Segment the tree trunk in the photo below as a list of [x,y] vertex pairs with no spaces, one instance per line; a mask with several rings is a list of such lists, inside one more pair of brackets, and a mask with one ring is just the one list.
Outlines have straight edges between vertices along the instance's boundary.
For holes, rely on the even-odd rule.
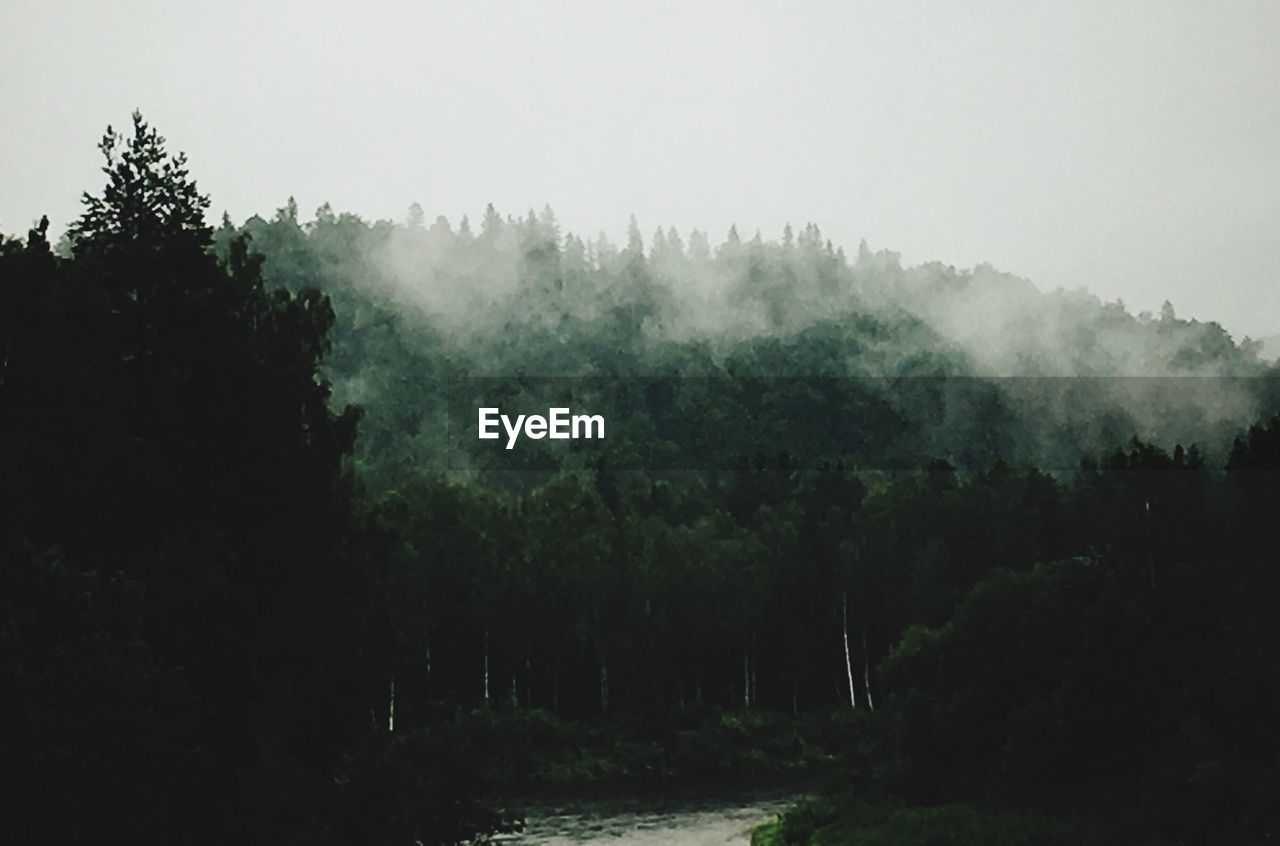
[[388,729],[389,734],[394,732],[395,712],[395,677],[392,673],[390,677],[389,692]]
[[487,704],[490,700],[490,673],[489,650],[489,632],[487,628],[484,633],[483,675],[483,701]]
[[842,634],[845,665],[851,708],[856,709],[856,699],[854,679],[852,670],[848,634],[847,607],[847,591],[842,594]]

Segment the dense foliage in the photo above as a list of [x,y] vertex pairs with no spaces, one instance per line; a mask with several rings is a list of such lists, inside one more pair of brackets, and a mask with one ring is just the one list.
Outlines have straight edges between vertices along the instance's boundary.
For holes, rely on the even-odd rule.
[[328,385],[316,375],[335,317],[327,297],[313,289],[294,293],[264,284],[260,260],[238,242],[225,260],[213,255],[201,196],[180,157],[167,156],[162,139],[136,115],[127,138],[109,130],[102,143],[108,184],[101,195],[86,196],[84,215],[72,230],[70,256],[54,256],[43,223],[23,241],[5,241],[0,251],[3,369],[0,373],[0,506],[5,516],[0,541],[0,659],[5,677],[3,780],[11,842],[310,842],[336,834],[344,815],[372,816],[359,807],[362,739],[370,730],[371,686],[381,689],[386,658],[385,570],[355,509],[349,460],[358,414],[330,409]]
[[616,469],[727,468],[733,455],[789,450],[815,469],[825,457],[861,467],[922,467],[930,457],[944,458],[963,471],[983,471],[997,459],[1057,470],[1075,467],[1083,454],[1116,447],[1135,434],[1157,443],[1196,443],[1217,452],[1246,424],[1276,406],[1274,393],[1260,401],[1258,376],[1271,372],[1248,339],[1237,346],[1218,324],[1179,319],[1168,303],[1160,316],[1129,314],[1120,303],[1105,304],[1081,290],[1040,294],[1029,283],[984,266],[969,272],[934,264],[904,269],[894,254],[862,248],[850,261],[811,225],[776,242],[730,236],[713,250],[704,234],[657,230],[647,250],[634,221],[625,248],[560,232],[552,211],[505,219],[490,207],[475,234],[465,217],[455,230],[443,217],[426,227],[416,207],[405,224],[373,223],[323,208],[305,225],[292,201],[269,221],[254,216],[238,229],[225,220],[216,237],[223,251],[241,234],[250,235],[269,282],[294,290],[313,284],[329,294],[340,316],[325,367],[339,401],[358,403],[366,412],[356,453],[376,490],[436,471],[485,468],[472,447],[445,439],[448,387],[463,377],[505,377],[517,399],[531,377],[578,379],[595,389],[590,410],[608,417],[611,433],[603,449],[569,457],[554,444],[524,444],[525,467],[582,466],[605,454]]
[[[489,209],[481,226],[370,223],[323,208],[305,225],[292,202],[272,219],[205,227],[206,200],[158,135],[136,116],[131,137],[105,137],[107,186],[56,250],[43,225],[0,246],[1,426],[0,661],[7,680],[4,786],[20,841],[450,843],[500,830],[506,821],[477,802],[485,777],[559,785],[637,775],[686,784],[732,771],[770,776],[841,757],[859,794],[894,798],[809,807],[775,827],[786,842],[838,842],[859,826],[887,843],[965,826],[979,842],[1017,842],[1007,829],[1068,841],[1251,843],[1276,830],[1280,629],[1270,612],[1280,439],[1274,371],[1215,324],[1130,313],[1079,292],[1044,293],[990,268],[909,267],[863,246],[852,262],[810,226],[775,243],[658,231],[647,251],[634,224],[625,248],[560,233],[551,212],[510,220]],[[451,380],[497,376],[507,396],[528,390],[534,376],[590,379],[611,434],[596,450],[536,449],[524,464],[495,465],[446,437]]]

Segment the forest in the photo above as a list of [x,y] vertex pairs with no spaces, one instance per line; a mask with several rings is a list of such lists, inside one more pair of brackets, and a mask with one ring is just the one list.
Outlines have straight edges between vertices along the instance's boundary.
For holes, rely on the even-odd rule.
[[[85,193],[81,218],[60,238],[44,222],[0,245],[0,666],[6,679],[1,747],[8,842],[449,844],[486,841],[520,829],[514,797],[638,789],[692,793],[723,785],[818,784],[811,797],[755,833],[758,844],[1256,844],[1280,829],[1280,627],[1274,529],[1280,516],[1280,372],[1254,342],[1174,311],[1136,314],[1081,290],[1045,292],[993,267],[903,266],[897,254],[862,244],[849,256],[810,223],[773,239],[630,227],[626,245],[562,232],[551,209],[506,217],[490,206],[475,227],[410,208],[403,222],[370,221],[323,206],[305,221],[292,199],[270,216],[215,224],[185,160],[140,115],[102,138],[105,184]],[[539,411],[565,404],[609,421],[601,441],[477,440],[477,405]]]

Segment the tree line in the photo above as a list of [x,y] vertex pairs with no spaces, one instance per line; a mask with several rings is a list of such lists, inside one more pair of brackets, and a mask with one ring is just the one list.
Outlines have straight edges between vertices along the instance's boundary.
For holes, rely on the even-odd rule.
[[[369,223],[324,209],[307,225],[290,204],[272,219],[211,228],[185,160],[136,114],[128,133],[103,137],[106,183],[61,243],[51,244],[46,222],[0,245],[2,344],[0,661],[11,684],[4,702],[4,784],[18,841],[451,843],[496,832],[511,822],[491,809],[460,721],[466,713],[547,713],[579,723],[715,712],[861,715],[843,755],[851,779],[924,802],[993,802],[1054,812],[1072,804],[1125,820],[1118,837],[1244,843],[1273,830],[1280,743],[1269,719],[1280,702],[1273,546],[1280,433],[1273,370],[1214,324],[1139,315],[1061,291],[1036,301],[1070,341],[1021,348],[1031,374],[1137,365],[1165,375],[1214,375],[1209,394],[1156,397],[1088,383],[1048,421],[1030,416],[963,332],[928,306],[997,290],[1024,297],[1020,283],[988,270],[910,269],[864,248],[852,264],[811,226],[774,244],[732,236],[720,247],[667,230],[646,250],[635,226],[625,249],[560,234],[550,213],[512,221],[490,210],[480,228]],[[732,466],[702,466],[680,451],[659,471],[605,453],[512,470],[441,465],[442,383],[459,375],[767,379],[751,397],[686,403],[726,421],[747,401],[756,420],[806,432],[803,456],[734,440]],[[606,398],[623,427],[622,448],[699,442],[664,437],[680,394],[618,392]],[[958,397],[901,389],[868,392],[864,378],[971,377]],[[836,450],[821,421],[835,408],[858,410],[866,430]],[[871,464],[885,449],[914,460],[907,470]],[[790,376],[834,377],[829,396]],[[1119,789],[1134,791],[1122,808],[1105,804]]]

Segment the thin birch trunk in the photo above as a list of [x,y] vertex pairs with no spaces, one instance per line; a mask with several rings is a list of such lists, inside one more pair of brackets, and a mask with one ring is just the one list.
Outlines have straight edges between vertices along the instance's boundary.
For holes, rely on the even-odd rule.
[[847,591],[842,594],[842,635],[845,664],[851,708],[857,710],[854,679],[852,670],[848,634],[847,607]]
[[395,714],[395,677],[393,673],[390,677],[389,692],[388,730],[389,734],[394,732]]

